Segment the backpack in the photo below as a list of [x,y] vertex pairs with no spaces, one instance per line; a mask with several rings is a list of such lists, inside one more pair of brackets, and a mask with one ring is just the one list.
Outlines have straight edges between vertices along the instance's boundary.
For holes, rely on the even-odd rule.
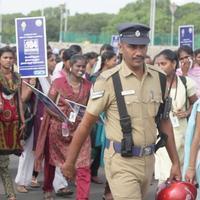
[[[159,76],[161,89],[162,93],[162,97],[163,103],[165,98],[166,83],[166,76],[160,72],[159,71]],[[187,95],[188,97],[187,90],[187,80],[185,76],[179,76],[179,77],[183,84],[185,88],[186,94],[186,99],[185,108],[187,111],[188,106],[187,101]]]
[[185,76],[179,76],[179,77],[181,80],[185,88],[186,94],[186,99],[185,108],[187,111],[187,105],[188,107],[187,100],[187,95],[188,97],[187,92],[187,80]]
[[[157,115],[155,119],[157,126],[159,134],[158,135],[158,139],[159,139],[157,143],[156,142],[155,152],[160,148],[165,146],[167,141],[167,137],[169,137],[164,133],[162,133],[159,129],[160,116],[163,111],[163,104],[161,104],[158,111]],[[167,80],[166,77],[163,73],[159,72],[159,77],[160,83],[162,94],[162,99],[164,103],[165,100],[166,83]],[[181,80],[184,85],[186,93],[186,100],[187,98],[187,90],[186,77],[184,76],[179,76]],[[187,109],[187,100],[185,105],[186,107],[186,111]]]
[[[159,71],[159,76],[161,89],[162,93],[162,97],[163,103],[165,98],[166,83],[166,76],[160,72]],[[187,80],[185,76],[179,76],[179,77],[183,84],[185,88],[186,94],[186,101],[187,99]],[[187,109],[187,101],[185,105],[186,107],[186,111]]]
[[161,116],[163,111],[163,107],[164,103],[165,99],[166,83],[167,81],[166,76],[162,73],[158,71],[159,75],[160,85],[162,94],[162,98],[163,102],[162,104],[160,104],[158,112],[155,118],[155,123],[157,124],[158,134],[157,138],[158,140],[155,146],[155,152],[160,148],[166,146],[166,144],[168,136],[164,133],[160,131],[159,127]]

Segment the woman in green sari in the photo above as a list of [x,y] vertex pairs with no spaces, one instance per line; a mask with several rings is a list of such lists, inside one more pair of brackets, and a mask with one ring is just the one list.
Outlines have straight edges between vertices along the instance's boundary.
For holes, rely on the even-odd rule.
[[20,92],[20,87],[21,85],[20,80],[20,76],[12,70],[13,62],[14,58],[14,54],[11,48],[5,47],[0,49],[0,174],[5,190],[6,195],[8,200],[15,200],[16,197],[8,167],[9,163],[9,154],[15,154],[19,155],[22,150],[21,141],[21,137],[22,131],[25,126],[23,113],[22,108],[22,104]]

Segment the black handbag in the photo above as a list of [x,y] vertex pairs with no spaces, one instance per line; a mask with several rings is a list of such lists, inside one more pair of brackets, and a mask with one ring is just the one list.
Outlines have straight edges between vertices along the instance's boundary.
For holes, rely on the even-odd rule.
[[[27,140],[30,136],[32,132],[32,129],[34,125],[34,121],[37,109],[38,101],[38,99],[35,95],[35,100],[34,98],[30,98],[30,100],[24,103],[24,109],[25,125],[26,125],[24,131],[22,140]],[[38,90],[39,85],[38,80],[36,82],[36,86],[35,86]]]
[[34,119],[35,115],[33,112],[32,106],[33,108],[33,106],[31,102],[28,102],[24,104],[24,110],[25,124],[26,124],[23,135],[23,139],[26,140],[30,137],[34,123]]

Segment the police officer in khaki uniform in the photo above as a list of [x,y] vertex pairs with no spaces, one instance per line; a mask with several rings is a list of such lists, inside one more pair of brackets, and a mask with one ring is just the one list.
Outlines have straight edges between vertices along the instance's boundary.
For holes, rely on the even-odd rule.
[[[154,145],[157,138],[156,134],[157,130],[155,122],[155,117],[157,114],[159,106],[162,101],[162,94],[159,77],[159,73],[160,69],[153,66],[147,65],[144,62],[147,51],[147,46],[150,41],[148,35],[149,27],[139,24],[126,23],[120,25],[118,29],[120,37],[120,42],[119,46],[123,59],[122,63],[113,69],[103,72],[97,80],[93,88],[86,112],[80,125],[76,131],[70,147],[70,151],[66,161],[62,167],[63,174],[69,179],[73,178],[74,172],[74,165],[81,146],[88,135],[93,124],[97,120],[100,113],[104,111],[106,117],[105,122],[106,138],[107,138],[104,158],[105,162],[105,167],[106,177],[109,183],[113,196],[115,200],[143,200],[151,180],[154,168]],[[133,142],[132,156],[126,157],[121,156],[120,152],[123,135],[119,120],[120,119],[112,77],[118,71],[121,80],[122,88],[121,95],[124,97],[127,110],[131,120],[132,131],[131,133]],[[180,166],[174,140],[173,131],[170,120],[161,120],[160,130],[168,135],[166,147],[173,164],[172,165],[170,178],[181,179]]]

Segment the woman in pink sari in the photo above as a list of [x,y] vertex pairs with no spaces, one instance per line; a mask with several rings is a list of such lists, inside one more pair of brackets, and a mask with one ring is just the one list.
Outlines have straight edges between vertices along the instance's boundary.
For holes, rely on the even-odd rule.
[[200,55],[200,50],[198,50],[198,49],[193,52],[192,48],[188,46],[182,46],[181,48],[180,46],[177,52],[178,58],[180,63],[180,67],[181,68],[177,69],[177,75],[182,76],[187,76],[193,80],[196,84],[196,93],[199,99],[200,97],[200,65],[199,66],[198,62],[200,63],[200,62],[198,59],[199,53]]
[[[49,96],[54,102],[58,102],[59,107],[68,117],[70,121],[64,122],[60,119],[60,117],[48,110],[48,114],[50,117],[48,124],[48,128],[45,141],[45,147],[43,152],[45,157],[44,176],[44,185],[43,189],[45,193],[45,199],[49,200],[53,199],[52,192],[53,189],[52,184],[54,178],[55,170],[55,166],[59,166],[59,165],[64,163],[68,150],[69,145],[73,136],[73,133],[76,129],[82,118],[81,114],[82,108],[78,107],[77,104],[69,104],[68,100],[76,102],[76,103],[86,105],[88,100],[90,89],[90,83],[86,80],[81,77],[85,72],[86,62],[85,58],[81,55],[74,55],[70,60],[70,66],[71,64],[70,72],[63,76],[55,80],[52,85],[49,92]],[[77,187],[77,191],[76,200],[87,200],[89,196],[90,182],[90,150],[91,146],[90,142],[90,138],[88,137],[80,152],[76,167],[77,167],[76,180]],[[39,142],[37,145],[40,150],[43,145]],[[40,132],[43,132],[42,127]]]

